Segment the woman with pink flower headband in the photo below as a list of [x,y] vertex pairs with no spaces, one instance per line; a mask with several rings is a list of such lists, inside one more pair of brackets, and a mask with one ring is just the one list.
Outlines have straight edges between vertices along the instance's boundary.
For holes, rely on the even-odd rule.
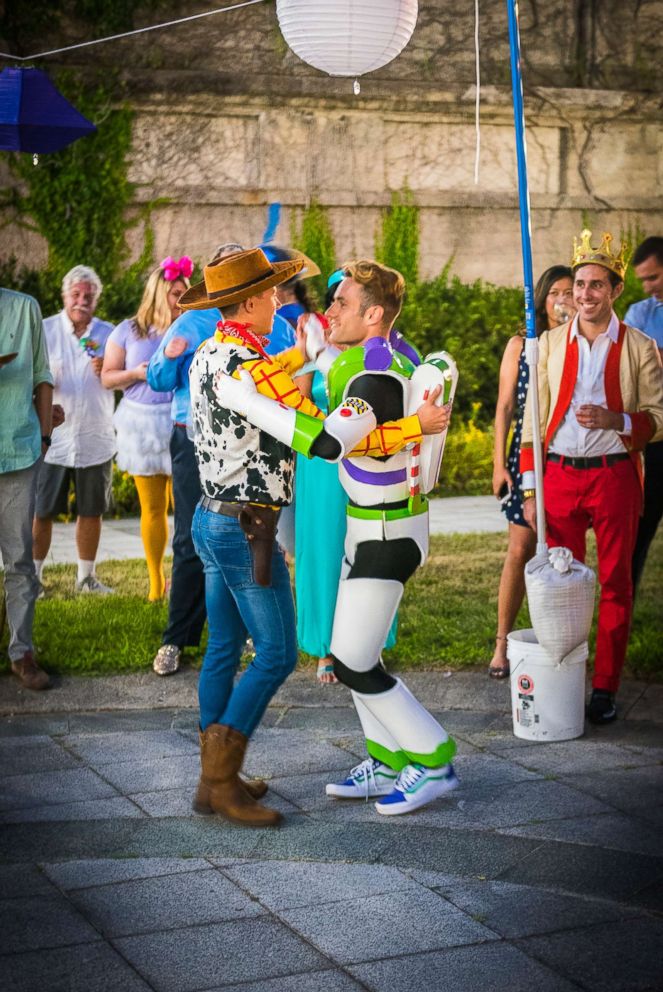
[[124,391],[124,395],[114,415],[114,424],[117,435],[117,468],[134,476],[141,509],[141,532],[149,575],[149,601],[157,601],[165,595],[166,587],[163,563],[168,535],[167,513],[171,492],[171,464],[169,450],[171,427],[170,408],[172,393],[153,391],[146,381],[147,367],[164,334],[179,314],[178,299],[188,287],[194,263],[186,255],[178,260],[169,256],[150,274],[136,315],[120,323],[111,334],[106,345],[101,381],[105,388]]

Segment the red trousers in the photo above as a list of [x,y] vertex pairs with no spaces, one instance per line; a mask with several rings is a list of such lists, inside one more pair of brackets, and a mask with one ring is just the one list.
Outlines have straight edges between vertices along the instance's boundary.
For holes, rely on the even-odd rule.
[[584,562],[586,553],[586,531],[592,526],[596,537],[600,594],[593,688],[616,692],[625,658],[631,619],[633,598],[631,564],[642,503],[642,491],[632,461],[624,460],[611,465],[595,469],[575,469],[560,463],[548,462],[545,469],[544,484],[546,511],[547,539],[549,547],[564,546],[569,548],[577,560]]

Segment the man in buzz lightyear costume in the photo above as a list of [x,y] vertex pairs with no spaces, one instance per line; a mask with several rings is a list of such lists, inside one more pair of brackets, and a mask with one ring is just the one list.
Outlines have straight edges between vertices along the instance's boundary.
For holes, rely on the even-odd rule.
[[[458,784],[451,762],[456,749],[454,741],[400,680],[393,677],[383,667],[380,654],[403,593],[404,583],[427,558],[429,538],[427,504],[422,493],[432,488],[437,478],[457,375],[453,361],[443,353],[430,357],[418,370],[389,346],[388,335],[401,307],[405,287],[402,275],[373,261],[364,260],[344,266],[344,277],[327,314],[331,327],[328,344],[318,322],[306,320],[307,352],[327,377],[331,412],[326,419],[315,418],[260,395],[247,371],[238,371],[239,381],[221,374],[215,381],[218,401],[301,453],[339,462],[339,476],[349,498],[345,559],[337,599],[331,647],[336,677],[351,689],[366,740],[369,757],[352,769],[344,781],[327,785],[327,795],[337,798],[377,799],[376,810],[384,816],[411,812],[452,790]],[[423,411],[432,403],[439,416],[436,424],[424,425]]]

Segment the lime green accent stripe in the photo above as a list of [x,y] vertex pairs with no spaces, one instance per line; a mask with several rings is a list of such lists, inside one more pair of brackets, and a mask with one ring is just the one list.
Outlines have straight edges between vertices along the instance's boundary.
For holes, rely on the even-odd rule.
[[293,438],[291,442],[291,446],[295,451],[310,458],[310,450],[315,440],[324,429],[324,422],[321,420],[300,412],[296,410]]
[[403,751],[393,752],[376,742],[367,739],[366,744],[369,755],[379,761],[396,771],[399,772],[410,763],[410,757]]
[[406,518],[426,512],[428,508],[428,500],[422,496],[420,505],[412,512],[408,506],[390,510],[380,510],[348,505],[347,510],[348,515],[356,518],[365,519],[376,519],[393,520]]
[[413,752],[407,752],[408,763],[415,763],[423,765],[426,767],[435,768],[449,763],[456,753],[457,748],[454,739],[449,737],[447,741],[439,745],[434,752],[427,754],[420,754]]

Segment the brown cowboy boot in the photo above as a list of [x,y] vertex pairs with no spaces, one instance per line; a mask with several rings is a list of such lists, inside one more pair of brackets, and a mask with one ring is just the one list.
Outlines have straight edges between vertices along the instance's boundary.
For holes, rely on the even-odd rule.
[[[210,814],[214,812],[210,804],[210,786],[201,773],[195,796],[192,802],[192,807],[195,812],[202,814]],[[256,800],[260,799],[268,792],[268,785],[263,779],[249,779],[243,778],[240,774],[239,781],[249,795],[249,796]],[[201,751],[201,761],[202,759],[202,750],[203,734],[199,729],[199,740]]]
[[277,825],[282,819],[281,813],[261,805],[248,794],[238,776],[244,759],[248,738],[235,729],[225,725],[212,724],[201,735],[202,782],[209,787],[208,800],[211,809],[231,821],[245,826],[264,827]]

